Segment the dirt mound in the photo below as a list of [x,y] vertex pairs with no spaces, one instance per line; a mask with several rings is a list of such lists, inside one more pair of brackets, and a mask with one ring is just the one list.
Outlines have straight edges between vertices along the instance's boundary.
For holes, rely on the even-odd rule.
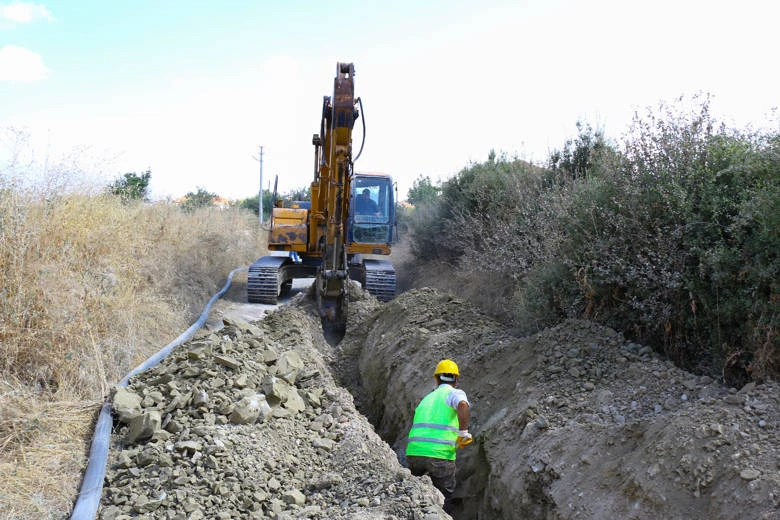
[[501,325],[475,311],[463,301],[430,289],[408,291],[380,309],[366,307],[363,314],[358,313],[339,349],[338,377],[354,393],[357,405],[376,426],[377,432],[402,456],[415,405],[433,387],[432,370],[439,358],[452,358],[461,366],[461,385],[472,402],[471,429],[477,442],[458,453],[459,510],[452,515],[457,519],[576,518],[777,519],[780,494],[778,431],[780,424],[778,384],[750,385],[737,391],[682,371],[655,356],[650,348],[625,341],[618,332],[588,322],[572,320],[528,338],[512,337]]
[[305,295],[252,325],[225,317],[225,328],[206,333],[178,349],[158,367],[135,378],[128,390],[116,393],[115,406],[119,416],[100,517],[106,519],[135,518],[195,519],[202,518],[421,519],[447,518],[440,507],[442,498],[426,478],[415,478],[400,464],[415,405],[433,387],[432,369],[442,357],[457,360],[462,373],[461,384],[472,404],[471,429],[476,442],[458,453],[457,519],[577,518],[688,519],[777,519],[780,502],[778,385],[774,383],[737,389],[725,388],[708,378],[691,375],[656,357],[649,348],[625,341],[618,332],[576,319],[530,337],[517,337],[464,301],[432,289],[412,290],[383,305],[351,286],[348,333],[337,347],[328,346]]
[[225,328],[202,335],[185,344],[155,368],[134,378],[128,389],[115,393],[114,406],[119,422],[112,440],[112,451],[99,517],[103,519],[150,518],[191,520],[228,518],[321,519],[448,519],[441,509],[442,497],[426,480],[416,478],[399,465],[392,450],[374,433],[370,424],[356,411],[350,394],[335,384],[325,361],[331,348],[324,342],[318,321],[300,307],[289,306],[252,325],[227,319]]

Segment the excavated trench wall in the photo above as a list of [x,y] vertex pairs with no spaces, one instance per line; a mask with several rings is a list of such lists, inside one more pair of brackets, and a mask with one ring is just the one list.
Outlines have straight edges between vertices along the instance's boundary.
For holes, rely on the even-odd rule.
[[654,355],[650,349],[625,341],[620,333],[588,322],[572,320],[524,339],[510,335],[506,328],[480,313],[464,301],[428,288],[406,292],[380,308],[368,302],[352,304],[347,334],[339,346],[335,368],[342,385],[352,392],[357,406],[401,460],[417,402],[435,387],[432,372],[439,359],[454,359],[461,369],[460,387],[466,392],[472,405],[470,429],[476,442],[458,452],[455,520],[648,518],[685,519],[776,519],[780,502],[780,478],[776,470],[778,448],[771,435],[778,429],[777,386],[729,390],[708,378],[686,373]]
[[461,370],[460,387],[465,390],[472,404],[470,431],[477,433],[477,442],[458,452],[458,487],[456,491],[457,509],[452,515],[455,519],[493,518],[518,518],[519,510],[513,500],[524,496],[523,514],[530,518],[544,518],[545,498],[534,491],[506,488],[505,481],[513,482],[510,473],[519,466],[494,460],[494,447],[507,437],[507,429],[511,430],[509,437],[517,438],[525,427],[526,417],[523,411],[532,395],[494,395],[503,383],[510,380],[519,388],[531,387],[523,383],[537,363],[532,350],[522,347],[518,339],[508,336],[501,325],[476,312],[465,302],[428,288],[403,294],[377,312],[365,307],[359,312],[353,307],[347,334],[340,345],[341,382],[352,392],[358,407],[374,425],[377,433],[391,445],[403,462],[407,434],[416,406],[423,397],[434,388],[433,369],[440,359],[455,359]]
[[[225,321],[225,327],[182,346],[152,370],[136,375],[128,387],[135,395],[132,413],[115,429],[100,518],[245,518],[357,519],[444,518],[438,495],[428,482],[399,467],[416,403],[433,388],[432,370],[441,358],[454,359],[461,368],[461,384],[472,404],[470,430],[477,440],[459,453],[456,520],[649,518],[777,520],[780,504],[778,384],[770,383],[729,390],[707,378],[690,375],[655,357],[649,349],[626,341],[615,331],[575,319],[527,338],[518,338],[462,301],[429,288],[406,292],[385,305],[359,294],[351,295],[347,336],[334,348],[325,343],[314,312],[302,297],[256,324]],[[256,413],[255,399],[268,403],[261,421],[256,414],[243,421],[242,402]],[[289,356],[301,358],[303,369],[294,374],[281,361]]]

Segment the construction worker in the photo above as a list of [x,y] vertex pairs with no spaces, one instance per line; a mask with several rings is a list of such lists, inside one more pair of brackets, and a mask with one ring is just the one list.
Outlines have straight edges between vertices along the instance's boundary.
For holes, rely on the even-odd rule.
[[366,215],[379,216],[380,214],[379,208],[377,204],[371,197],[370,190],[367,188],[362,191],[362,196],[356,198],[356,213]]
[[472,436],[468,431],[469,415],[469,404],[465,392],[456,388],[459,376],[458,364],[446,358],[438,363],[434,372],[437,388],[422,399],[415,411],[412,428],[409,433],[406,454],[408,466],[414,476],[429,475],[435,487],[441,491],[445,498],[444,507],[445,512],[450,512],[452,505],[451,501],[456,482],[455,474],[456,449],[465,447],[473,441]]

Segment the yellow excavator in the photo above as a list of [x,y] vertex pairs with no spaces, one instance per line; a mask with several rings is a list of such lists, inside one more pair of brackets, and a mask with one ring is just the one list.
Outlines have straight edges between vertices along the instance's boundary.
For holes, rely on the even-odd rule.
[[311,200],[289,203],[287,208],[277,201],[272,211],[267,249],[277,254],[262,257],[251,265],[248,273],[247,294],[249,302],[275,304],[292,286],[293,278],[315,278],[314,291],[323,326],[335,332],[343,332],[346,327],[349,279],[357,281],[380,301],[390,301],[396,294],[396,273],[390,261],[371,257],[390,254],[395,220],[395,201],[392,178],[385,174],[353,172],[352,129],[359,116],[363,122],[363,136],[365,136],[365,120],[362,116],[362,101],[354,96],[354,64],[338,62],[332,96],[324,96],[319,134],[313,135],[314,155],[314,179],[311,183]]

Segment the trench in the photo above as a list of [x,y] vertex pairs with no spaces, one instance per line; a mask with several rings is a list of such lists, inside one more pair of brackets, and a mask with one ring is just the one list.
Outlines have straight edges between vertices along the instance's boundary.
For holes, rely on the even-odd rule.
[[[406,466],[404,452],[415,409],[422,398],[434,389],[433,369],[441,359],[454,359],[462,372],[458,387],[465,391],[471,404],[470,430],[476,441],[456,454],[456,485],[450,514],[454,520],[501,520],[587,517],[588,503],[566,505],[571,511],[562,511],[561,496],[575,491],[562,484],[561,473],[564,464],[577,468],[581,466],[579,451],[570,447],[577,435],[576,430],[566,429],[558,437],[544,420],[553,413],[539,402],[547,397],[538,381],[543,368],[537,345],[526,337],[519,337],[457,296],[423,288],[406,291],[388,303],[350,302],[352,312],[345,337],[335,347],[337,355],[332,364],[332,372],[338,383],[352,394],[357,409],[373,426],[376,433],[392,449],[401,465]],[[564,338],[551,334],[542,350]]]
[[[373,426],[376,433],[393,450],[400,465],[407,468],[405,453],[406,438],[416,403],[411,404],[404,394],[381,391],[388,384],[376,373],[380,373],[402,387],[416,387],[420,382],[405,372],[395,370],[391,363],[379,366],[378,370],[369,369],[366,374],[361,358],[374,356],[371,351],[374,336],[383,336],[382,325],[384,321],[381,307],[366,321],[356,324],[366,315],[358,312],[359,319],[352,322],[343,336],[324,333],[324,339],[339,353],[330,368],[338,384],[350,392],[357,409]],[[454,509],[448,512],[454,520],[470,520],[488,518],[499,520],[506,517],[497,514],[495,510],[487,517],[483,507],[486,486],[491,472],[487,457],[481,443],[473,443],[473,449],[459,451],[456,466],[457,483],[452,505]],[[408,364],[424,366],[425,361],[411,358]],[[368,380],[373,380],[373,384],[366,384]]]
[[[436,360],[446,355],[441,345],[419,345],[418,325],[407,323],[409,316],[398,316],[399,306],[393,303],[380,304],[370,297],[350,303],[351,314],[346,333],[343,337],[323,334],[323,340],[333,348],[331,371],[336,382],[352,394],[356,408],[373,426],[379,437],[392,449],[401,465],[405,466],[404,456],[405,440],[415,407],[421,398],[431,390],[431,372]],[[457,456],[457,485],[454,497],[454,510],[449,513],[456,520],[517,518],[517,510],[502,502],[508,491],[489,494],[490,487],[501,489],[501,479],[489,462],[489,454],[479,435],[489,424],[473,414],[470,431],[477,432],[478,441]],[[100,497],[108,453],[108,437],[111,428],[111,405],[105,403],[92,444],[88,469],[81,487],[81,492],[71,518],[79,520],[95,518]],[[201,318],[184,334],[123,379],[125,386],[131,375],[151,367],[168,355],[171,350],[204,324],[210,304],[230,287],[225,299],[240,306],[245,302],[245,289],[239,282],[231,287],[229,279],[226,288],[213,298]],[[532,499],[525,512],[534,511],[533,515],[524,514],[524,518],[546,518],[545,499]],[[479,400],[480,396],[475,393],[468,398]],[[455,358],[466,359],[455,352]],[[460,370],[469,366],[465,362]],[[514,427],[524,426],[516,423]]]
[[[322,325],[323,340],[337,353],[330,366],[335,381],[352,395],[356,409],[367,419],[381,439],[393,450],[400,465],[407,468],[405,453],[406,438],[416,403],[412,406],[401,394],[386,394],[380,390],[384,384],[366,385],[365,381],[372,379],[377,384],[381,379],[374,376],[377,372],[381,372],[404,388],[416,387],[421,381],[415,376],[394,369],[391,363],[379,366],[379,370],[368,368],[368,375],[361,370],[361,357],[378,359],[368,346],[383,348],[373,341],[374,336],[387,337],[382,328],[383,323],[394,320],[394,316],[385,317],[383,311],[388,305],[363,300],[358,289],[357,301],[350,301],[350,320],[346,331],[338,332]],[[482,443],[478,442],[457,455],[457,483],[453,501],[453,509],[449,513],[454,520],[512,520],[517,518],[514,511],[507,515],[503,513],[504,508],[495,502],[486,504],[485,494],[491,475],[490,465]],[[542,483],[538,483],[531,491],[534,496],[541,494],[542,498],[533,508],[541,515],[526,518],[544,518],[548,503],[542,492]],[[425,366],[426,360],[410,358],[408,364]],[[314,300],[312,294],[306,294],[310,302]],[[399,398],[395,401],[389,400],[394,395]]]
[[[306,324],[307,338],[316,339],[323,358],[318,364],[345,397],[348,390],[355,405],[351,418],[367,431],[366,419],[380,439],[373,442],[374,451],[356,452],[353,444],[336,444],[373,469],[391,463],[390,474],[397,470],[393,456],[403,465],[405,442],[416,405],[433,388],[432,371],[439,359],[454,359],[461,369],[461,386],[472,404],[470,428],[476,442],[458,453],[455,507],[450,513],[455,520],[614,518],[745,518],[774,518],[776,514],[776,471],[760,457],[750,457],[766,476],[747,482],[742,473],[734,472],[734,450],[747,436],[770,455],[763,458],[774,463],[774,446],[765,442],[767,430],[732,429],[720,426],[748,407],[732,407],[749,396],[767,427],[777,423],[771,407],[757,401],[763,397],[747,388],[743,395],[685,373],[625,342],[619,333],[586,321],[572,320],[524,339],[516,336],[454,296],[427,289],[413,289],[382,305],[371,297],[350,301],[349,320],[345,337],[319,336],[317,323]],[[686,403],[664,409],[675,393],[668,390],[681,381],[686,392],[700,392],[707,405]],[[693,464],[708,465],[713,478],[705,495],[697,496],[702,481]],[[99,497],[102,478],[85,479],[81,497]],[[299,333],[282,320],[269,320],[294,342]],[[364,489],[362,479],[372,472],[361,466],[358,471],[343,470],[343,475],[358,475],[359,485],[348,490]],[[228,299],[234,308],[246,303],[239,283]],[[94,513],[81,515],[78,505],[72,519],[94,519]],[[89,466],[105,468],[105,462],[90,457]],[[425,493],[414,504],[428,504]],[[416,479],[412,485],[428,490]],[[101,443],[96,433],[93,449]],[[752,488],[752,494],[737,493]]]
[[[353,349],[346,352],[342,351],[342,355],[331,368],[337,382],[352,395],[357,409],[373,426],[377,434],[395,453],[398,461],[403,467],[407,467],[406,458],[404,454],[406,433],[411,425],[410,416],[395,413],[385,405],[384,401],[364,386],[358,366],[360,353]],[[490,476],[490,467],[485,453],[480,443],[476,443],[473,450],[467,456],[460,452],[456,463],[457,471],[456,475],[457,481],[453,502],[454,509],[448,512],[454,520],[472,520],[484,518],[502,519],[498,516],[484,517],[480,511],[480,506],[484,500],[485,488]],[[344,338],[335,338],[326,334],[325,338],[331,346],[338,350]],[[361,337],[347,332],[348,341],[362,343]],[[405,406],[402,402],[395,406]]]

